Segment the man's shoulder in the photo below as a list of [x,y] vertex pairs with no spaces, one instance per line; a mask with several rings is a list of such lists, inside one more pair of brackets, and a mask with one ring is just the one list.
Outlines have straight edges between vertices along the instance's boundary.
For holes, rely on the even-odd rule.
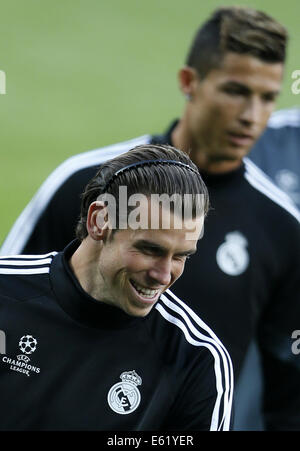
[[249,158],[271,177],[274,182],[300,207],[300,108],[292,108],[276,111],[271,117],[265,131],[250,152]]
[[89,169],[95,170],[99,166],[106,161],[116,157],[128,151],[136,146],[148,143],[151,139],[151,135],[144,135],[137,138],[104,147],[101,147],[74,155],[63,162],[52,172],[39,189],[44,191],[48,194],[56,190],[70,179],[74,180],[79,179],[82,173],[88,173]]
[[58,253],[55,252],[39,255],[18,255],[2,256],[0,259],[0,288],[1,292],[0,297],[22,301],[28,300],[39,296],[50,289],[48,276],[53,257]]
[[[41,186],[35,196],[31,201],[35,205],[38,198],[39,212],[43,211],[52,202],[55,208],[58,202],[62,202],[65,206],[65,198],[71,195],[74,199],[82,193],[86,185],[95,174],[96,172],[103,163],[120,155],[128,151],[136,146],[148,143],[151,139],[151,135],[143,135],[143,136],[119,143],[84,152],[73,156],[69,158],[59,165],[48,177]],[[30,209],[31,202],[26,206]]]
[[273,113],[270,118],[268,122],[267,129],[284,131],[285,128],[290,127],[296,129],[300,132],[300,108],[296,107],[288,108],[279,110]]
[[81,172],[100,165],[106,161],[116,157],[128,151],[136,146],[148,143],[151,139],[151,135],[144,135],[139,137],[126,141],[95,149],[77,154],[67,159],[56,168],[44,183],[45,189],[47,189],[52,186],[58,186],[71,177]]
[[299,226],[300,220],[300,212],[296,205],[289,196],[276,185],[269,176],[262,171],[255,163],[248,158],[244,158],[244,163],[245,167],[244,178],[254,198],[254,201],[257,211],[260,207],[265,213],[266,217],[269,213],[268,221],[274,215],[276,219],[282,219],[282,220]]
[[297,169],[292,166],[298,165],[300,156],[300,146],[299,142],[300,136],[300,108],[287,109],[279,110],[272,114],[264,132],[255,144],[251,150],[249,157],[264,170],[266,170],[272,174],[277,167],[288,167],[297,171]]
[[199,389],[205,399],[215,399],[214,409],[217,413],[212,430],[219,429],[219,419],[223,423],[226,431],[229,426],[234,384],[233,365],[229,354],[225,347],[213,331],[189,306],[175,295],[171,290],[167,290],[161,296],[154,309],[153,316],[156,320],[153,325],[153,329],[158,337],[157,350],[165,364],[165,368],[169,370],[178,381],[184,381],[181,387],[181,394],[185,394],[193,403]]
[[270,165],[275,160],[273,164],[284,163],[288,164],[290,160],[293,161],[293,155],[300,156],[300,147],[299,143],[300,135],[300,108],[287,109],[279,110],[272,114],[265,130],[253,147],[249,155],[250,158],[258,164],[266,164]]
[[[21,253],[30,249],[38,250],[61,249],[73,238],[73,229],[78,219],[80,203],[80,197],[86,185],[95,174],[100,165],[106,161],[128,151],[135,146],[147,143],[151,140],[151,135],[145,135],[140,137],[124,142],[78,154],[69,158],[55,169],[46,179],[20,215],[6,238],[0,251],[2,255],[13,253]],[[55,238],[53,234],[61,234],[62,238]]]
[[175,295],[171,290],[166,290],[161,296],[155,307],[155,309],[160,325],[157,329],[161,335],[159,338],[159,342],[167,341],[169,356],[172,352],[172,339],[176,344],[174,348],[178,354],[178,340],[181,341],[181,351],[187,355],[198,355],[200,350],[202,355],[208,356],[213,359],[221,360],[224,368],[230,372],[232,366],[231,359],[227,350],[221,341],[207,323],[205,323],[195,311],[186,303]]

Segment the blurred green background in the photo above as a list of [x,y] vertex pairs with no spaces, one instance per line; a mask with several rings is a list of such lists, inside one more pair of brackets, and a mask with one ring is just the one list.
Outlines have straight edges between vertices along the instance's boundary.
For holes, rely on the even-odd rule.
[[230,2],[226,1],[171,0],[0,0],[0,69],[6,73],[6,95],[0,95],[0,119],[1,123],[0,146],[1,151],[0,188],[0,244],[18,215],[43,181],[56,166],[71,155],[148,133],[162,132],[173,118],[181,113],[183,102],[177,83],[177,72],[183,62],[190,42],[198,26],[216,7],[235,4],[251,6],[263,10],[279,20],[288,28],[291,37],[283,91],[278,103],[278,108],[299,104],[300,97],[291,93],[291,73],[300,67],[299,45],[300,41],[300,0],[275,1],[271,0]]

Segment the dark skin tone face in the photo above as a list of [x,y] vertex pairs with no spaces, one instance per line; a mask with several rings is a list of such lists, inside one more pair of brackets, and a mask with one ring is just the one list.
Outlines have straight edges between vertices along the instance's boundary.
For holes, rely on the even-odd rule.
[[283,73],[283,63],[267,63],[248,55],[242,55],[230,52],[225,54],[221,67],[210,71],[202,80],[194,69],[186,67],[180,71],[179,78],[182,91],[190,96],[181,120],[172,133],[172,141],[175,146],[187,151],[191,151],[190,156],[200,169],[213,173],[223,173],[237,168],[241,163],[242,158],[247,155],[256,141],[265,129],[270,115],[274,109],[276,99],[280,91]]

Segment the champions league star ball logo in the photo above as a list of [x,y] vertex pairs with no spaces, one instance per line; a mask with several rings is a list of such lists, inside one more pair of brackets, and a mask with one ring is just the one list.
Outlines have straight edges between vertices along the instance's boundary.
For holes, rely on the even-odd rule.
[[31,354],[36,350],[37,344],[37,340],[32,336],[30,335],[26,335],[20,338],[19,344],[20,350],[25,354]]
[[142,380],[140,376],[134,371],[124,372],[119,376],[122,381],[113,385],[109,391],[107,400],[110,407],[116,413],[124,415],[129,414],[136,410],[140,403],[141,397],[139,390],[137,387],[142,384]]
[[41,369],[31,363],[29,365],[30,359],[29,355],[36,351],[37,345],[37,340],[31,335],[23,335],[20,339],[18,344],[22,354],[14,356],[10,356],[6,355],[2,358],[2,362],[8,366],[9,370],[16,372],[20,374],[20,373],[29,377],[32,373],[39,374]]

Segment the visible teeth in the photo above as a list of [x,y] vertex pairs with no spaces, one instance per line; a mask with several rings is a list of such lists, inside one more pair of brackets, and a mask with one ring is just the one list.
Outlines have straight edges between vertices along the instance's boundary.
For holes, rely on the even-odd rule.
[[140,293],[148,297],[154,297],[158,292],[158,290],[153,290],[146,288],[142,287],[138,285],[134,282],[132,280],[132,283],[136,290]]

